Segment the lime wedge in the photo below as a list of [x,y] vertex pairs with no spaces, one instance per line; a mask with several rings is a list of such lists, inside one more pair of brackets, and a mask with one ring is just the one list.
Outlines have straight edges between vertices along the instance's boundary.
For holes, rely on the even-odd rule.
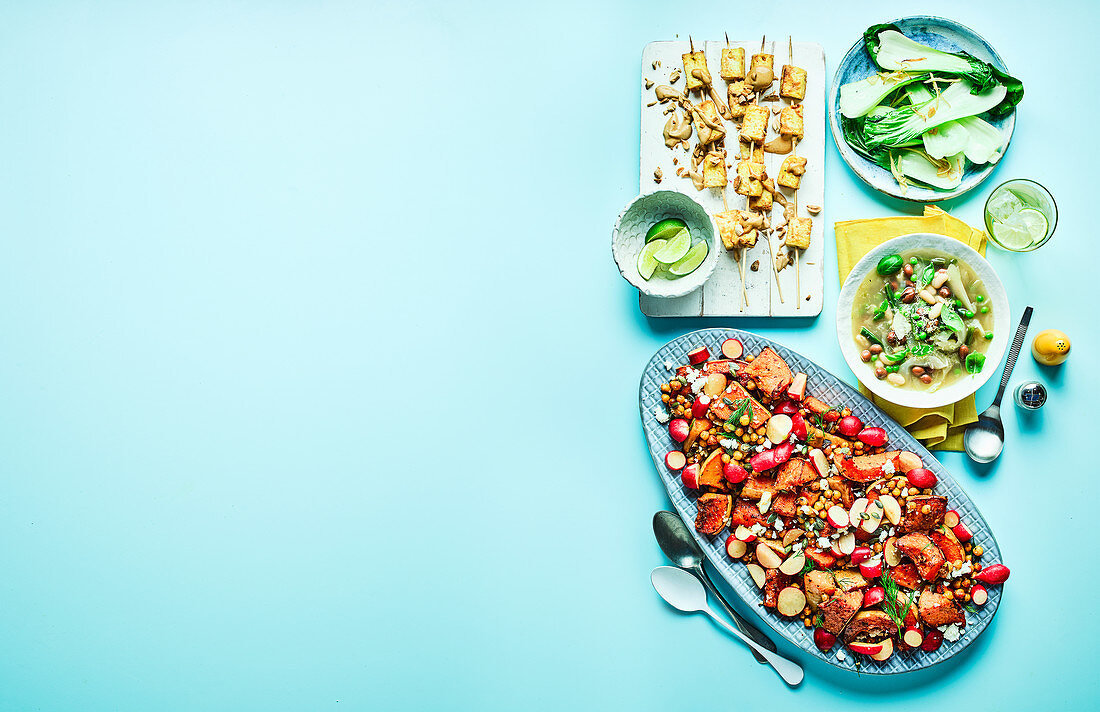
[[649,230],[646,235],[645,242],[648,243],[656,239],[671,239],[680,229],[684,229],[687,227],[685,222],[678,218],[668,218],[660,221],[654,224]]
[[654,259],[653,254],[667,244],[667,241],[659,239],[646,244],[641,251],[639,255],[637,266],[639,274],[643,279],[648,281],[652,276],[659,263]]
[[667,264],[673,264],[685,256],[691,247],[691,239],[689,231],[685,228],[682,228],[664,243],[661,248],[653,253],[653,258],[662,263]]
[[669,266],[668,271],[673,275],[678,277],[688,275],[699,267],[705,259],[708,253],[708,244],[705,240],[691,247],[683,258]]
[[1029,231],[1019,222],[1005,222],[993,221],[993,230],[994,236],[998,242],[1008,249],[1025,249],[1032,244],[1032,237]]
[[1026,208],[1021,210],[1017,217],[1024,228],[1030,235],[1032,244],[1041,241],[1046,235],[1048,228],[1048,222],[1044,214],[1040,211],[1033,208]]

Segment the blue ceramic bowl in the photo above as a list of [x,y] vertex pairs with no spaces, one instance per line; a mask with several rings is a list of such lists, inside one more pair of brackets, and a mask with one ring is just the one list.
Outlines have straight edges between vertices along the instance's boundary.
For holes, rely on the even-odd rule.
[[[967,165],[960,185],[952,190],[938,190],[911,182],[904,193],[891,173],[860,155],[844,141],[840,124],[839,89],[843,84],[864,79],[880,70],[867,52],[861,36],[841,61],[835,76],[830,95],[829,115],[833,137],[844,161],[865,183],[880,192],[905,200],[927,203],[936,202],[961,196],[982,183],[996,168],[997,164]],[[987,62],[1007,73],[1008,69],[999,55],[983,38],[969,28],[948,19],[923,15],[904,18],[892,21],[905,35],[918,42],[943,51],[952,52],[964,51],[979,59]],[[1006,133],[1010,141],[1014,127],[1016,111],[990,123]]]

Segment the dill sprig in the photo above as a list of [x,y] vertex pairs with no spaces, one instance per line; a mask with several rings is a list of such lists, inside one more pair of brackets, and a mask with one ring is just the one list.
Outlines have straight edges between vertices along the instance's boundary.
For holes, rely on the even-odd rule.
[[900,601],[900,587],[888,573],[883,573],[880,577],[880,581],[885,592],[885,598],[882,605],[883,610],[894,622],[900,630],[904,627],[904,622],[912,603],[912,594],[906,594],[904,605]]

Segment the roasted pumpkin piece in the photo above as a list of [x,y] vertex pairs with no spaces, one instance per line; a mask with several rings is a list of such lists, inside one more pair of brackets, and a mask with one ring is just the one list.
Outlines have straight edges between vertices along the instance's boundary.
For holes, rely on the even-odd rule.
[[698,482],[699,486],[706,486],[723,490],[727,489],[727,483],[723,475],[724,469],[723,463],[721,459],[723,452],[722,448],[716,448],[703,462],[699,469]]
[[824,601],[818,607],[822,615],[822,627],[835,635],[839,635],[848,623],[860,609],[863,601],[863,593],[857,589],[852,591],[839,593]]
[[697,500],[697,515],[695,525],[697,531],[706,535],[715,535],[719,533],[726,527],[730,520],[732,504],[732,497],[728,494],[706,493],[699,496]]
[[944,558],[950,565],[952,569],[958,569],[965,563],[966,557],[964,548],[952,531],[944,526],[938,530],[929,532],[929,536],[933,542],[943,554]]
[[915,565],[908,562],[889,568],[889,575],[899,586],[907,589],[916,590],[922,583],[920,575]]
[[934,592],[930,588],[924,590],[919,597],[918,606],[920,618],[926,625],[934,627],[951,624],[960,624],[965,622],[965,616],[963,612],[953,600]]
[[790,384],[793,377],[788,364],[770,347],[765,347],[755,359],[740,370],[737,375],[743,380],[750,379],[755,382],[756,388],[762,393],[771,398],[777,398]]
[[791,577],[783,573],[776,569],[767,569],[765,575],[764,598],[763,604],[767,608],[776,608],[778,601],[778,593],[791,582]]
[[801,458],[794,457],[779,467],[775,481],[775,485],[778,490],[791,491],[817,478],[817,472],[809,462]]
[[903,518],[898,527],[901,532],[929,531],[942,527],[947,508],[947,502],[946,497],[934,495],[915,495],[907,498]]
[[848,624],[844,631],[844,639],[846,643],[857,642],[877,642],[887,638],[895,638],[898,634],[898,627],[885,612],[877,610],[865,610],[859,612]]
[[816,610],[823,599],[835,595],[837,591],[835,581],[831,572],[820,570],[811,570],[803,575],[803,586],[808,602],[812,608]]
[[766,526],[767,524],[766,518],[762,515],[757,507],[753,502],[739,498],[733,507],[730,517],[730,525],[735,527],[740,526],[750,527],[755,524]]

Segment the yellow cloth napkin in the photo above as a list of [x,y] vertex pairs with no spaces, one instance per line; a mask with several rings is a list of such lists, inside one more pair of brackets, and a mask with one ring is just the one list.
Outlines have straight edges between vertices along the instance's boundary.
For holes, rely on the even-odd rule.
[[[925,206],[924,216],[905,216],[836,222],[835,229],[840,283],[843,283],[849,272],[863,255],[881,243],[898,236],[922,232],[945,235],[962,241],[984,256],[986,235],[935,206]],[[962,451],[962,436],[965,426],[977,420],[977,413],[973,394],[954,404],[934,409],[921,409],[899,406],[883,400],[871,393],[861,385],[860,391],[929,448]]]

